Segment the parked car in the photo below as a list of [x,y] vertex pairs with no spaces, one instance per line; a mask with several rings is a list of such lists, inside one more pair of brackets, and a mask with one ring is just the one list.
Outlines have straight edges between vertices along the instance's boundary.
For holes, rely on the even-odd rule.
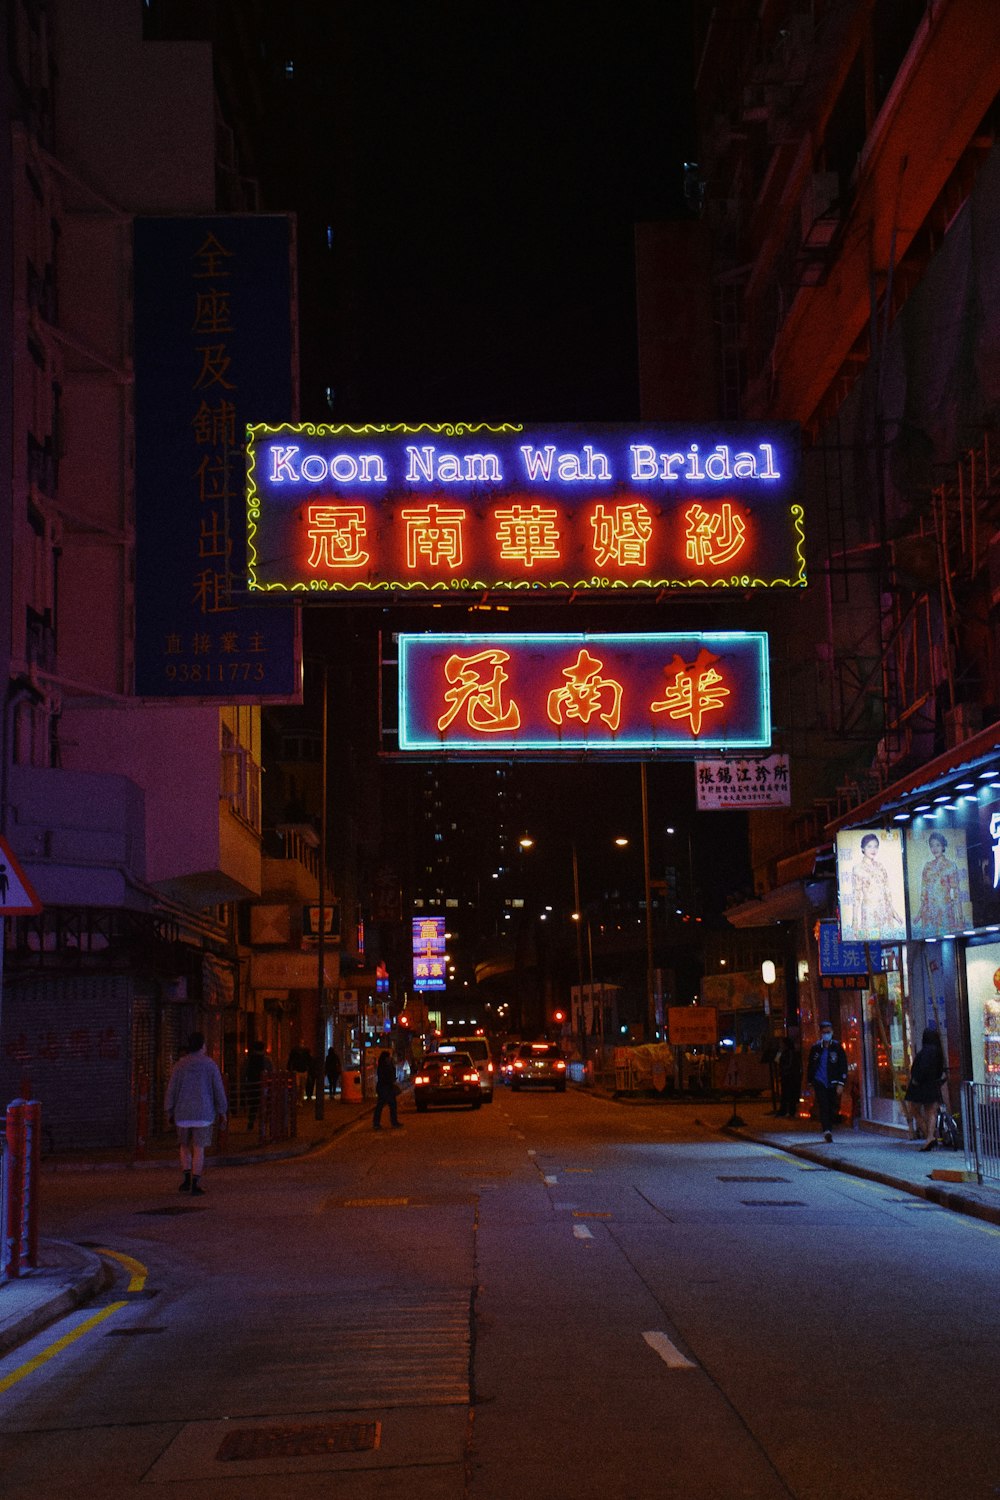
[[480,1075],[483,1101],[488,1103],[493,1101],[494,1093],[495,1067],[487,1038],[483,1035],[441,1038],[437,1043],[436,1051],[443,1054],[452,1051],[460,1051],[470,1055]]
[[425,1112],[431,1104],[467,1104],[478,1110],[483,1102],[480,1075],[469,1053],[450,1050],[446,1052],[431,1053],[425,1056],[413,1076],[413,1095],[417,1112]]
[[502,1047],[498,1071],[499,1078],[506,1085],[510,1085],[513,1074],[513,1062],[522,1044],[519,1040],[506,1042]]
[[512,1063],[511,1087],[515,1092],[523,1086],[550,1086],[561,1092],[566,1090],[566,1061],[558,1044],[545,1042],[521,1044]]

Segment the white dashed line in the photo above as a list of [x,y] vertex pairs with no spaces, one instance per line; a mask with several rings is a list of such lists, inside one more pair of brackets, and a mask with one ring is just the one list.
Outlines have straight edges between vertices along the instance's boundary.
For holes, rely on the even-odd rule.
[[593,1240],[592,1232],[585,1225],[575,1224],[573,1227],[573,1233],[575,1237],[581,1240]]
[[645,1341],[660,1357],[668,1367],[678,1369],[693,1369],[697,1366],[681,1353],[665,1333],[658,1331],[644,1332],[642,1336]]
[[545,1175],[544,1180],[545,1184],[551,1186],[556,1185],[558,1181],[557,1175]]

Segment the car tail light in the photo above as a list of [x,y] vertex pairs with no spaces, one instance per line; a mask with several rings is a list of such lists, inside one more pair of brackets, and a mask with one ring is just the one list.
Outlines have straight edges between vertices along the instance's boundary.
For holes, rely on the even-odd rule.
[[491,1060],[487,1066],[487,1070],[491,1075],[494,1071],[494,1066]]
[[474,1071],[463,1074],[463,1081],[470,1083],[480,1083],[480,1076],[478,1072]]
[[417,1074],[414,1078],[414,1085],[422,1085],[431,1083],[428,1075]]
[[513,1064],[513,1068],[516,1070],[524,1070],[524,1062],[520,1059],[516,1059]]
[[560,1060],[555,1063],[556,1070],[566,1070],[566,1061]]

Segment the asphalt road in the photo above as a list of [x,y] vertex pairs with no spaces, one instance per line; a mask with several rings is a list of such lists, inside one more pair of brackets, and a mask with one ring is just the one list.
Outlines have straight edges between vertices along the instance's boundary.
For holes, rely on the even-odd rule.
[[866,1180],[840,1175],[760,1145],[724,1137],[697,1122],[698,1109],[629,1106],[580,1093],[502,1091],[480,1111],[400,1111],[406,1130],[373,1133],[366,1122],[305,1159],[207,1172],[202,1200],[177,1194],[178,1172],[101,1173],[55,1179],[46,1188],[46,1234],[99,1247],[117,1271],[113,1288],[0,1361],[0,1495],[5,1500],[70,1496],[387,1500],[709,1500],[908,1500],[922,1492],[964,1500],[1000,1495],[995,1413],[1000,1230]]

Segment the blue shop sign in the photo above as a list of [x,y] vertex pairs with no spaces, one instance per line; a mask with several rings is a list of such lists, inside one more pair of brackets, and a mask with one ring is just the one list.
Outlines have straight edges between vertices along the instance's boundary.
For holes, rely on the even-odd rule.
[[880,943],[841,942],[838,921],[828,918],[819,922],[819,968],[821,976],[840,975],[866,976],[870,973],[880,973],[882,969],[882,948]]

